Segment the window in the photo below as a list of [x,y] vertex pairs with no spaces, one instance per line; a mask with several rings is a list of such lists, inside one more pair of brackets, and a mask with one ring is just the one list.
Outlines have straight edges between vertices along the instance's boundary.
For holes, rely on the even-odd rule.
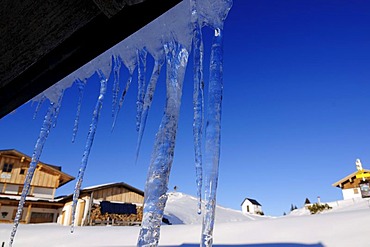
[[3,167],[2,172],[10,173],[12,171],[13,165],[13,164],[4,163]]
[[21,168],[19,173],[20,175],[24,175],[26,170],[27,169]]

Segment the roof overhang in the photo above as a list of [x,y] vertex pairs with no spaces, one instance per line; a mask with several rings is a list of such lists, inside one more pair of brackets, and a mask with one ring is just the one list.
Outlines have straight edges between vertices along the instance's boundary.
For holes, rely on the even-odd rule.
[[87,193],[103,189],[115,187],[122,187],[141,195],[144,196],[144,191],[143,191],[132,186],[123,182],[115,182],[117,183],[113,183],[101,185],[93,186],[85,188],[84,187],[81,191],[82,194],[83,192]]
[[[356,175],[358,174],[358,171],[356,171],[338,181],[332,184],[332,186],[342,188],[344,183],[350,182],[356,179]],[[364,168],[363,173],[368,174],[370,173],[370,170],[366,169],[365,170]]]
[[[59,179],[60,183],[59,182],[58,188],[63,185],[75,179],[74,177],[68,174],[61,171],[61,167],[44,163],[40,161],[39,161],[37,165],[38,169],[44,169],[53,174],[55,174],[59,175]],[[20,159],[28,161],[30,163],[32,159],[31,157],[17,150],[13,149],[8,149],[6,150],[0,150],[0,154],[2,155],[15,157],[19,157]]]
[[59,0],[55,1],[29,0],[22,1],[2,0],[0,6],[0,44],[0,119],[94,58],[132,34],[180,2],[182,0],[95,0],[91,1]]

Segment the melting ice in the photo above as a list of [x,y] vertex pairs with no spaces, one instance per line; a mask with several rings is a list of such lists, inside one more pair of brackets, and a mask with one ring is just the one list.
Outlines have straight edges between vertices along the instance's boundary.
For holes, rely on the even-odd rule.
[[[193,50],[194,91],[193,98],[194,117],[193,125],[197,194],[199,198],[199,214],[202,203],[202,183],[204,179],[204,201],[203,224],[201,236],[201,246],[212,246],[220,149],[221,127],[221,108],[223,81],[222,77],[223,55],[222,41],[223,23],[232,5],[232,0],[183,0],[181,3],[140,30],[94,59],[53,86],[34,99],[41,103],[47,98],[51,102],[43,123],[34,151],[19,204],[10,240],[9,246],[12,246],[35,167],[38,162],[51,127],[55,126],[64,90],[71,86],[75,82],[79,89],[79,98],[72,139],[74,140],[78,128],[79,114],[86,79],[97,73],[100,79],[100,92],[92,118],[74,192],[73,207],[74,213],[86,168],[107,86],[107,80],[113,72],[113,96],[112,105],[113,129],[124,100],[133,79],[133,72],[137,67],[138,73],[138,84],[136,126],[138,133],[136,156],[138,156],[147,118],[162,65],[166,64],[166,103],[161,123],[157,133],[146,180],[142,227],[138,239],[138,246],[158,246],[160,234],[160,227],[167,199],[168,181],[174,156],[175,145],[184,76],[191,50]],[[209,68],[207,115],[204,116],[204,105],[203,50],[202,29],[205,25],[214,30],[214,35],[211,51],[211,60]],[[151,77],[147,85],[145,76],[147,52],[153,57],[155,62]],[[123,64],[130,74],[120,95],[120,69]],[[205,139],[205,161],[202,162],[202,145],[204,120],[206,120]],[[74,226],[73,219],[72,230]]]

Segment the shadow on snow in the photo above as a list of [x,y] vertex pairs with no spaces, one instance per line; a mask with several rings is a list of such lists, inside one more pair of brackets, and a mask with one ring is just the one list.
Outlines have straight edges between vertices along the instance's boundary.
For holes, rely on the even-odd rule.
[[[320,243],[314,244],[310,244],[290,243],[261,243],[259,244],[234,244],[236,245],[228,244],[215,244],[212,246],[217,247],[324,247],[324,245]],[[179,245],[179,247],[197,247],[200,245],[198,244],[181,244],[183,245]]]

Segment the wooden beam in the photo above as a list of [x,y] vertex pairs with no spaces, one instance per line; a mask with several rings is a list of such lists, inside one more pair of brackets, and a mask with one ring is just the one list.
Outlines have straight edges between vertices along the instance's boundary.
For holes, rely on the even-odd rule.
[[31,203],[28,205],[27,212],[25,220],[25,223],[28,224],[29,224],[31,215],[31,211],[32,205]]

